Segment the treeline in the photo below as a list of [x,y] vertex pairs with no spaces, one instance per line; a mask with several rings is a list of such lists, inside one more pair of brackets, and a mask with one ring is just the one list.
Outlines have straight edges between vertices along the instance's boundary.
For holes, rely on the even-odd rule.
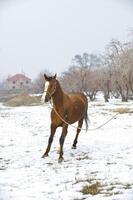
[[[83,53],[83,55],[76,55],[72,60],[72,64],[67,71],[63,72],[60,78],[60,81],[65,90],[69,92],[83,92],[89,97],[91,101],[95,100],[96,95],[98,91],[102,91],[106,102],[109,100],[110,96],[114,96],[116,98],[120,98],[124,101],[128,101],[129,99],[133,99],[133,40],[126,43],[123,43],[117,40],[112,40],[107,46],[104,54],[102,55]],[[42,88],[43,90],[44,80],[41,72],[38,78],[37,77],[36,84],[41,92]]]

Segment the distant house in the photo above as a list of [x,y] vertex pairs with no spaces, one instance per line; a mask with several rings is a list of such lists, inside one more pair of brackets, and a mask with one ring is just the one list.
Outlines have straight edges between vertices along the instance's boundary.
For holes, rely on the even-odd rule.
[[27,78],[24,74],[16,74],[16,75],[9,77],[6,81],[5,85],[6,89],[30,89],[32,86],[31,80],[28,76]]

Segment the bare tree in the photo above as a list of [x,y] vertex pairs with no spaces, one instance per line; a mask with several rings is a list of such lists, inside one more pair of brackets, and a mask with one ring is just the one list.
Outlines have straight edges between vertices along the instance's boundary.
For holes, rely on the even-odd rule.
[[[81,55],[77,55],[72,59],[73,65],[67,70],[69,71],[64,72],[61,77],[61,82],[65,89],[70,92],[84,92],[88,97],[89,95],[90,100],[94,100],[97,92],[98,90],[99,83],[98,82],[97,74],[96,70],[100,63],[99,59],[101,58],[97,56],[98,55],[84,53],[81,57]],[[95,67],[94,65],[95,62]]]
[[111,74],[111,81],[110,79],[112,89],[112,93],[121,95],[122,101],[128,101],[129,95],[131,93],[132,85],[132,71],[133,61],[132,56],[133,58],[133,52],[130,43],[121,43],[120,41],[116,40],[112,40],[108,46],[106,56],[107,63],[107,67],[109,70]]

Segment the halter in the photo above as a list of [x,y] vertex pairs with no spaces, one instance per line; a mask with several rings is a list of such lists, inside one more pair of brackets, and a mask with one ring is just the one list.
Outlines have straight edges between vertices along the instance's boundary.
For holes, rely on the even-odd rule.
[[56,90],[57,86],[56,88],[57,84],[55,84],[55,88],[54,89],[51,93],[47,91],[43,91],[49,94],[50,98],[55,94]]

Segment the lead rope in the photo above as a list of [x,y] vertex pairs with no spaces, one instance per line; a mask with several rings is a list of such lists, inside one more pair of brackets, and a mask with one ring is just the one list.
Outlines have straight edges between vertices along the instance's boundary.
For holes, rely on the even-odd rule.
[[[62,121],[68,125],[70,125],[72,127],[77,129],[78,127],[78,129],[86,131],[86,129],[85,128],[81,128],[73,125],[69,123],[61,117],[61,115],[57,112],[55,108],[52,104],[51,99],[50,102],[51,107],[49,108],[53,109],[58,116]],[[107,124],[114,119],[115,119],[116,116],[120,114],[119,112],[114,115],[104,123],[100,125],[95,128],[88,129],[88,131],[93,131],[97,130],[101,128]],[[129,108],[132,104],[133,106],[133,103],[132,103],[126,107]]]

